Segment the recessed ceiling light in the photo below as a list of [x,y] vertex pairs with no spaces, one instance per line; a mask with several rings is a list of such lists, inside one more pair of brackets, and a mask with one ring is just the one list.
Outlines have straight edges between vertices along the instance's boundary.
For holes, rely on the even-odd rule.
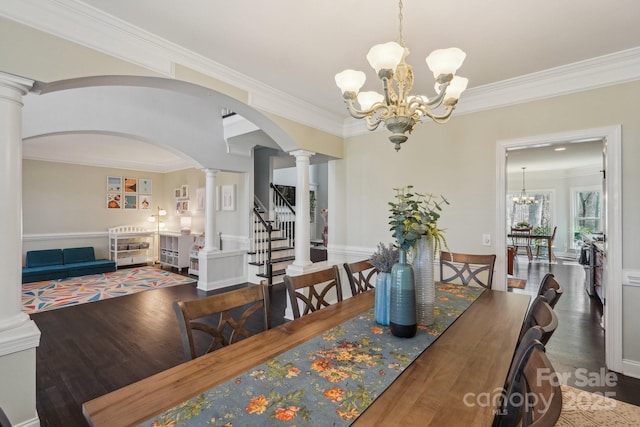
[[553,149],[555,150],[553,151],[565,151],[566,149],[566,147],[558,147]]

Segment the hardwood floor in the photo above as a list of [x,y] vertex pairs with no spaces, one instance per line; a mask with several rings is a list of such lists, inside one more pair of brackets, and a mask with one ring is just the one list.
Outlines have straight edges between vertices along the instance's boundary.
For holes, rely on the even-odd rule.
[[[42,333],[40,346],[37,350],[36,371],[37,410],[42,427],[82,427],[87,426],[81,411],[82,403],[181,363],[184,357],[175,315],[171,306],[173,300],[198,298],[207,294],[196,290],[195,283],[150,291],[31,315]],[[607,391],[615,394],[615,398],[640,405],[640,380],[619,376],[614,386],[597,387],[581,386],[583,374],[598,373],[604,366],[604,331],[599,327],[601,308],[598,303],[587,296],[582,285],[582,267],[541,263],[517,265],[516,274],[528,280],[527,288],[520,292],[532,292],[546,272],[551,271],[566,289],[556,308],[560,325],[548,344],[547,351],[556,370],[563,374],[570,373],[569,385],[591,391]],[[286,304],[286,292],[280,283],[271,289],[272,322],[274,326],[283,323]],[[263,326],[254,324],[257,329]]]

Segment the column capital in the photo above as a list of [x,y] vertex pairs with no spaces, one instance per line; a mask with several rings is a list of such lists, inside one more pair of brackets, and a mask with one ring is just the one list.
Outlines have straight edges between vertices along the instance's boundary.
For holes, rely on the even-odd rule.
[[307,157],[309,158],[317,153],[305,150],[296,150],[294,151],[289,152],[289,154],[296,157],[296,158],[303,157]]
[[7,98],[21,103],[21,97],[27,93],[34,85],[35,81],[0,71],[0,97]]
[[215,176],[221,170],[209,168],[202,168],[201,171],[210,176]]

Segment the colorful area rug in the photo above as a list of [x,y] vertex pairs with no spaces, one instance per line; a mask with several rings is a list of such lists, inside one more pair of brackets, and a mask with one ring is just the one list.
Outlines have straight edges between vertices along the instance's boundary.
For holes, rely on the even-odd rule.
[[47,281],[22,284],[22,297],[23,311],[29,314],[49,310],[77,305],[154,289],[190,283],[194,282],[193,278],[182,276],[157,268],[147,266],[143,267],[119,270],[114,272]]

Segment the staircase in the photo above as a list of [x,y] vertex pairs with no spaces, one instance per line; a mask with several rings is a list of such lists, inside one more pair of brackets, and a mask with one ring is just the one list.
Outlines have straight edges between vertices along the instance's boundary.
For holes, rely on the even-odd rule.
[[256,198],[254,202],[254,208],[252,214],[250,235],[252,236],[248,253],[249,261],[249,278],[257,283],[261,280],[266,279],[270,285],[282,282],[287,268],[295,259],[294,237],[295,223],[295,211],[275,187],[271,184],[274,196],[274,202],[273,219],[271,219],[262,203]]

